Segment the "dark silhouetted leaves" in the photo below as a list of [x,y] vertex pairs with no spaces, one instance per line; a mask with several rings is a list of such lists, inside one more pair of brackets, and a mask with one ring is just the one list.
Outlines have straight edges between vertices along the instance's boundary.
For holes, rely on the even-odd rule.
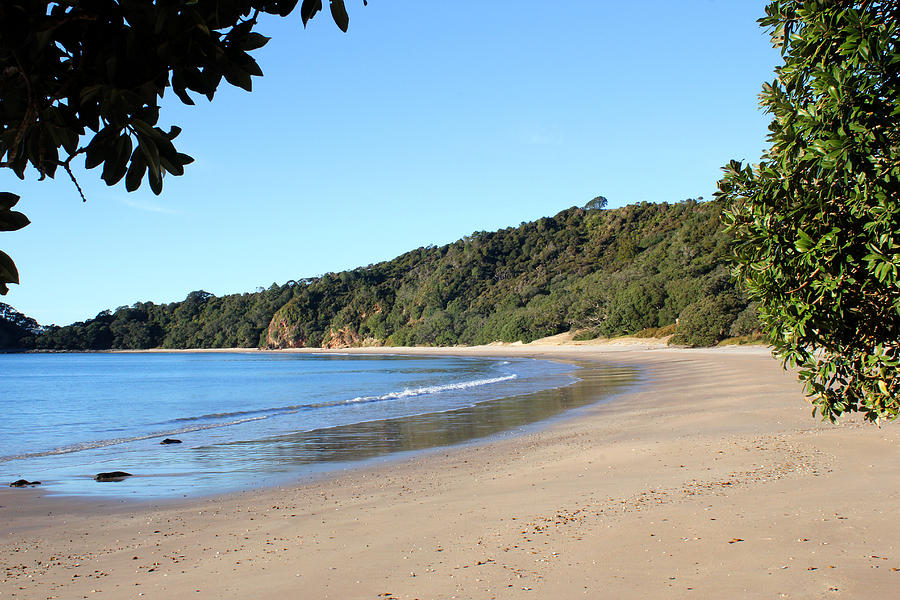
[[349,25],[349,16],[344,5],[343,0],[330,0],[330,9],[334,21],[343,32],[347,32]]
[[[262,76],[262,70],[249,53],[264,46],[270,38],[252,30],[257,26],[257,11],[287,17],[295,8],[298,0],[193,0],[189,2],[149,2],[142,0],[75,2],[64,0],[3,0],[0,9],[0,162],[23,180],[29,164],[42,178],[55,176],[61,166],[71,175],[71,159],[84,154],[87,169],[102,167],[101,180],[112,186],[124,179],[127,191],[135,191],[145,179],[155,194],[162,192],[164,172],[180,176],[192,158],[178,152],[172,142],[178,131],[166,135],[158,126],[160,100],[169,86],[182,103],[193,104],[192,92],[212,100],[223,77],[229,84],[251,91],[253,77]],[[345,32],[349,21],[343,2],[331,2],[331,12],[336,24]],[[304,26],[322,7],[321,1],[304,0],[300,10]]]
[[0,231],[14,231],[24,227],[30,223],[29,219],[23,214],[16,211],[4,210],[0,210]]
[[11,283],[18,284],[19,282],[19,275],[15,265],[11,258],[5,253],[0,250],[0,294],[4,294],[8,293],[8,289],[7,284]]
[[322,0],[303,0],[300,11],[301,18],[304,28],[310,19],[318,12],[323,9]]

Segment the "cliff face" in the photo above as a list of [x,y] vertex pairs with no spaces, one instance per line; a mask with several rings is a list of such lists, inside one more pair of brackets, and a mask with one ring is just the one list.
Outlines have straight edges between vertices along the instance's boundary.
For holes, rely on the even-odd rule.
[[321,343],[321,347],[327,349],[336,349],[360,346],[360,340],[358,335],[355,331],[348,327],[343,327],[337,329],[331,328],[327,331]]
[[296,323],[291,323],[285,318],[276,313],[268,327],[265,346],[270,349],[298,348],[307,347],[306,340],[299,336],[299,325]]
[[334,349],[356,347],[379,347],[384,345],[382,341],[372,337],[361,338],[358,333],[349,327],[345,327],[337,329],[329,329],[322,341],[321,348]]
[[356,347],[379,347],[384,345],[384,341],[371,336],[363,337],[356,331],[348,326],[335,328],[331,327],[327,330],[320,343],[311,342],[305,337],[299,324],[289,322],[286,318],[276,315],[273,319],[268,328],[265,347],[272,349],[319,347],[327,349],[336,349]]

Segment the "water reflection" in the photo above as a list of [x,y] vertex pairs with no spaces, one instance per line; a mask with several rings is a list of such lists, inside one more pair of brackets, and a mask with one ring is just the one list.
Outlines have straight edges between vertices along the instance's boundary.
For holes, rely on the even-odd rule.
[[193,458],[200,469],[220,468],[231,463],[240,463],[239,469],[263,472],[285,472],[286,468],[315,463],[343,463],[374,458],[392,453],[413,451],[458,444],[511,430],[556,416],[567,410],[603,401],[636,382],[637,374],[634,368],[583,365],[576,375],[582,380],[570,386],[485,402],[472,406],[444,412],[381,420],[269,437],[257,440],[231,442],[195,448]]

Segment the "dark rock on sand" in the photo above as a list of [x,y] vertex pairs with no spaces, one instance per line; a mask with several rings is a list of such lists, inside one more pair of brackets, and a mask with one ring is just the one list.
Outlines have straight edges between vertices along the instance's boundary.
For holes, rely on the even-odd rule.
[[179,444],[183,442],[180,439],[166,438],[159,443],[163,445],[174,444]]
[[21,479],[16,481],[9,484],[9,487],[21,487],[41,485],[41,481],[34,481],[30,482],[24,479]]
[[106,472],[97,474],[94,478],[96,481],[101,482],[122,481],[125,478],[131,476],[132,474],[126,472],[120,471],[115,471],[111,472]]

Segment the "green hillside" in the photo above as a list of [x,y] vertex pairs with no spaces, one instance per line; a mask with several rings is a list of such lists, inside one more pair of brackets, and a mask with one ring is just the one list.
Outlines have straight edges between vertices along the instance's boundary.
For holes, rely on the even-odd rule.
[[756,326],[755,311],[731,282],[725,265],[730,240],[720,225],[717,205],[688,200],[677,204],[639,204],[611,210],[571,208],[552,217],[495,232],[477,232],[447,246],[419,248],[387,262],[270,287],[257,292],[216,297],[205,292],[192,292],[183,302],[159,305],[147,302],[102,313],[93,319],[65,327],[53,327],[24,341],[36,349],[185,348],[246,347],[341,347],[363,345],[436,345],[479,344],[499,341],[525,341],[572,330],[582,330],[581,337],[630,334],[679,322],[677,342],[709,346],[725,336],[749,334]]
[[9,305],[4,303],[0,302],[0,349],[22,349],[28,344],[23,340],[28,340],[41,333],[42,329],[38,323],[33,319],[22,314]]

